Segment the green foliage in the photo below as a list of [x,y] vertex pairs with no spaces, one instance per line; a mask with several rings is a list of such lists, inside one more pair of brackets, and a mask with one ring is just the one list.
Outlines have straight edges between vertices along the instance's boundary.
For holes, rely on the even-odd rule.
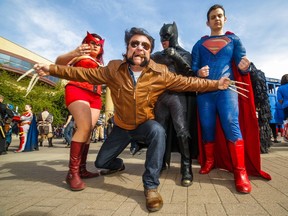
[[5,96],[4,103],[9,103],[14,105],[14,107],[18,106],[18,112],[23,112],[25,104],[31,104],[33,107],[33,111],[36,115],[41,112],[46,108],[47,108],[49,112],[53,114],[54,118],[53,125],[57,125],[64,124],[67,114],[67,110],[64,101],[64,87],[59,84],[58,83],[56,87],[52,87],[42,82],[38,81],[37,83],[27,97],[24,97],[26,93],[26,88],[27,88],[32,77],[25,78],[18,82],[17,81],[19,75],[7,72],[4,70],[0,70],[0,94]]

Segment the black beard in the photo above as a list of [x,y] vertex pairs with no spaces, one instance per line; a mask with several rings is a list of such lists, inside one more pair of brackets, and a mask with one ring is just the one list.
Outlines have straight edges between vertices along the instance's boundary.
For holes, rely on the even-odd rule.
[[[144,61],[139,65],[142,67],[146,67],[148,65],[149,61],[147,58],[148,57],[144,57]],[[131,65],[135,65],[135,64],[133,60],[133,57],[129,57],[131,58],[126,58],[126,61],[129,62],[127,63]]]

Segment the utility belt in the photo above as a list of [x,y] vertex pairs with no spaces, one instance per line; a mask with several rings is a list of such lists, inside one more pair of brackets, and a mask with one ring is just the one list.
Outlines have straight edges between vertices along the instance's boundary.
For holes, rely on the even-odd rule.
[[6,134],[2,126],[0,124],[0,138],[1,136],[4,140],[6,136],[5,137]]

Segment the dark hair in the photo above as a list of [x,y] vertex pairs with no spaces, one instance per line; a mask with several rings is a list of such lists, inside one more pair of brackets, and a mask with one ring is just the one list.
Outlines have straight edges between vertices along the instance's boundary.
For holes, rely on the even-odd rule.
[[209,14],[212,13],[210,12],[219,8],[223,10],[224,17],[225,15],[225,10],[223,6],[218,4],[214,4],[216,5],[211,6],[208,11],[207,14],[207,21],[209,21]]
[[281,85],[284,85],[288,83],[288,74],[286,74],[282,76],[281,81]]
[[141,28],[132,27],[130,30],[126,30],[125,32],[125,36],[124,40],[125,40],[126,47],[128,50],[128,46],[131,39],[134,35],[142,35],[147,37],[151,44],[151,53],[153,52],[154,46],[154,39],[145,29]]

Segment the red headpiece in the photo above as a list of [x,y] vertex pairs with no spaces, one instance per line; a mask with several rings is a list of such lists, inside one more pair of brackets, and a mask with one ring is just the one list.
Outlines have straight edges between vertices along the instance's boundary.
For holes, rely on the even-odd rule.
[[99,38],[92,37],[94,36],[87,31],[87,36],[85,37],[85,41],[88,45],[91,41],[93,41],[97,44],[100,44],[103,48],[104,45],[104,41],[106,41],[102,39],[101,41]]

